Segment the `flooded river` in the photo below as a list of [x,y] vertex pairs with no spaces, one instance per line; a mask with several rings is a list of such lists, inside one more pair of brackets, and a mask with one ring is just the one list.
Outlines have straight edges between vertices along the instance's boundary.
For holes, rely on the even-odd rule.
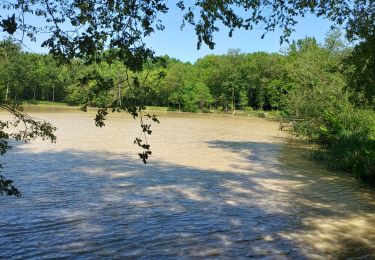
[[3,175],[14,180],[23,195],[22,199],[0,197],[0,259],[124,259],[131,258],[150,259],[189,258],[208,259],[212,258],[309,259],[345,259],[350,258],[375,259],[375,192],[343,174],[330,172],[306,159],[307,150],[288,144],[286,133],[278,131],[278,124],[264,119],[214,115],[200,115],[159,112],[161,124],[153,126],[154,131],[150,139],[153,154],[147,165],[143,165],[132,142],[140,133],[138,123],[125,114],[112,115],[104,128],[95,128],[92,113],[84,113],[71,109],[31,109],[32,116],[50,121],[58,127],[56,144],[39,141],[27,144],[16,144],[10,152],[1,158],[4,165]]

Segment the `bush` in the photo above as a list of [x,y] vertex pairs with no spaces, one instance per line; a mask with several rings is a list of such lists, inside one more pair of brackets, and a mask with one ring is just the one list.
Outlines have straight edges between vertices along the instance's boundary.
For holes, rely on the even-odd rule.
[[262,118],[267,118],[267,113],[263,111],[259,111],[258,113],[257,111],[257,117]]
[[[344,170],[350,173],[357,178],[365,181],[375,186],[375,114],[373,110],[362,110],[354,108],[349,102],[346,96],[342,93],[334,91],[319,92],[313,93],[313,91],[307,92],[305,96],[300,99],[297,104],[293,101],[294,106],[289,106],[290,111],[284,116],[298,119],[294,128],[294,133],[300,136],[306,136],[313,141],[320,144],[320,148],[314,151],[312,157],[317,160],[321,160],[332,169]],[[299,112],[295,114],[289,112],[293,110]]]
[[182,109],[182,111],[187,112],[198,112],[199,108],[198,104],[193,100],[193,101],[187,101],[189,100],[185,101],[184,105]]
[[355,177],[363,180],[375,186],[375,116],[373,111],[355,110],[350,113],[340,115],[337,121],[336,130],[330,140],[325,146],[328,162],[332,168],[344,170],[352,173]]
[[375,186],[375,115],[374,110],[361,110],[353,106],[349,101],[348,94],[344,91],[347,86],[346,80],[342,74],[339,65],[340,61],[335,57],[318,48],[313,48],[308,51],[302,52],[292,60],[293,64],[289,72],[290,88],[283,101],[284,112],[283,117],[296,120],[293,131],[296,135],[306,137],[319,144],[319,148],[312,153],[312,158],[322,161],[331,168],[347,171],[357,178],[361,179]]
[[281,117],[281,111],[276,110],[272,110],[267,112],[267,116],[268,118],[277,119],[281,119],[282,115]]

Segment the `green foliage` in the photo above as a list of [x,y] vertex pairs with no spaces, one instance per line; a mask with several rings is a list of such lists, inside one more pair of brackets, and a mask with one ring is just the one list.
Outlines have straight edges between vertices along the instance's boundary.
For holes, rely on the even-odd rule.
[[363,180],[375,186],[375,116],[373,111],[357,110],[352,110],[333,115],[325,115],[326,122],[332,127],[328,128],[322,126],[320,129],[320,134],[324,139],[324,144],[318,152],[320,155],[331,168],[343,170],[352,173],[355,177]]
[[314,151],[313,158],[324,161],[330,168],[344,170],[375,186],[375,114],[373,110],[360,110],[354,107],[349,100],[350,95],[344,91],[346,87],[345,79],[341,69],[341,57],[328,49],[322,48],[309,39],[299,42],[291,48],[291,58],[289,78],[290,83],[293,87],[284,98],[284,117],[295,120],[293,130],[295,134],[307,137],[321,146]]
[[367,106],[375,108],[375,33],[371,35],[365,40],[361,42],[355,46],[353,51],[347,59],[347,72],[349,80],[349,83],[347,87],[348,90],[352,91],[352,99],[354,103],[358,106],[366,107]]
[[239,105],[242,110],[246,110],[247,104],[248,106],[249,100],[247,94],[245,91],[241,91],[239,94]]
[[4,41],[0,43],[0,64],[4,65],[0,71],[0,89],[2,89],[2,98],[8,100],[12,99],[17,100],[37,100],[62,101],[64,97],[64,84],[67,78],[69,78],[67,74],[61,73],[63,68],[59,67],[55,61],[53,60],[51,55],[44,55],[21,52],[20,46],[8,41]]
[[213,100],[208,88],[205,84],[201,83],[197,83],[195,84],[191,84],[184,88],[184,91],[182,95],[183,111],[190,112],[196,112],[200,109],[209,108],[209,107]]
[[12,185],[13,181],[11,180],[6,180],[4,176],[0,175],[0,195],[4,195],[20,197],[21,195],[20,191],[14,186]]

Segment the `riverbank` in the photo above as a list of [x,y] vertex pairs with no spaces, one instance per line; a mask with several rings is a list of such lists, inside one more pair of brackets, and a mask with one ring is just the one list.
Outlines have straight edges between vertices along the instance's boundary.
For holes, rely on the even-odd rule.
[[270,111],[258,110],[249,109],[245,110],[234,110],[236,111],[228,110],[229,111],[223,110],[218,110],[212,109],[204,111],[191,112],[187,112],[171,107],[150,106],[146,106],[146,110],[151,111],[161,111],[180,112],[187,113],[208,114],[222,114],[239,116],[252,117],[266,118],[273,119],[280,119],[281,117],[281,111],[275,110]]
[[[181,110],[176,109],[172,107],[158,106],[146,106],[146,111],[162,111],[187,113],[202,114],[215,114],[232,115],[237,116],[252,117],[267,118],[273,120],[279,120],[281,117],[281,111],[273,110],[274,111],[254,110],[238,110],[232,111],[218,110],[210,109],[212,110],[193,112],[185,112]],[[21,104],[24,105],[29,106],[52,107],[67,107],[80,109],[80,106],[70,105],[64,102],[40,101],[22,101]],[[95,107],[90,107],[91,109],[95,109]]]
[[36,100],[28,100],[26,101],[21,101],[20,104],[23,105],[27,105],[44,106],[63,106],[65,107],[70,106],[67,103],[63,102],[44,101]]

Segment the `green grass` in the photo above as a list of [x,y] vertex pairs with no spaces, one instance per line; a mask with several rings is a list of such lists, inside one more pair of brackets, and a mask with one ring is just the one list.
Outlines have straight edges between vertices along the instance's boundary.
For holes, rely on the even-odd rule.
[[169,108],[170,107],[156,106],[146,106],[146,110],[157,111],[170,111],[168,110]]
[[40,100],[27,100],[20,102],[24,105],[30,105],[47,106],[68,106],[67,103],[61,102],[44,101]]
[[[224,111],[226,110],[221,110],[209,109],[211,110],[203,111],[199,110],[199,111],[195,113],[204,113],[223,114],[248,117],[254,117],[265,118],[273,120],[279,120],[281,117],[281,111],[274,110],[274,111],[252,110],[235,110],[234,114],[232,110]],[[176,108],[172,107],[160,106],[146,106],[146,110],[155,111],[181,111]]]
[[279,120],[281,117],[281,111],[273,111],[253,110],[248,111],[240,110],[235,110],[235,112],[231,111],[213,110],[211,110],[212,113],[223,114],[229,114],[237,116],[251,117],[268,118],[266,119]]
[[[250,117],[256,117],[272,119],[279,119],[280,117],[281,112],[279,111],[272,111],[254,110],[248,111],[240,110],[236,110],[234,114],[233,111],[229,110],[230,111],[218,110],[208,110],[206,111],[199,111],[196,113],[204,113],[223,114],[239,116]],[[22,105],[27,105],[48,106],[71,106],[64,102],[57,102],[37,100],[26,100],[21,102]],[[162,106],[146,106],[146,110],[151,111],[180,111],[177,109],[172,107]]]

